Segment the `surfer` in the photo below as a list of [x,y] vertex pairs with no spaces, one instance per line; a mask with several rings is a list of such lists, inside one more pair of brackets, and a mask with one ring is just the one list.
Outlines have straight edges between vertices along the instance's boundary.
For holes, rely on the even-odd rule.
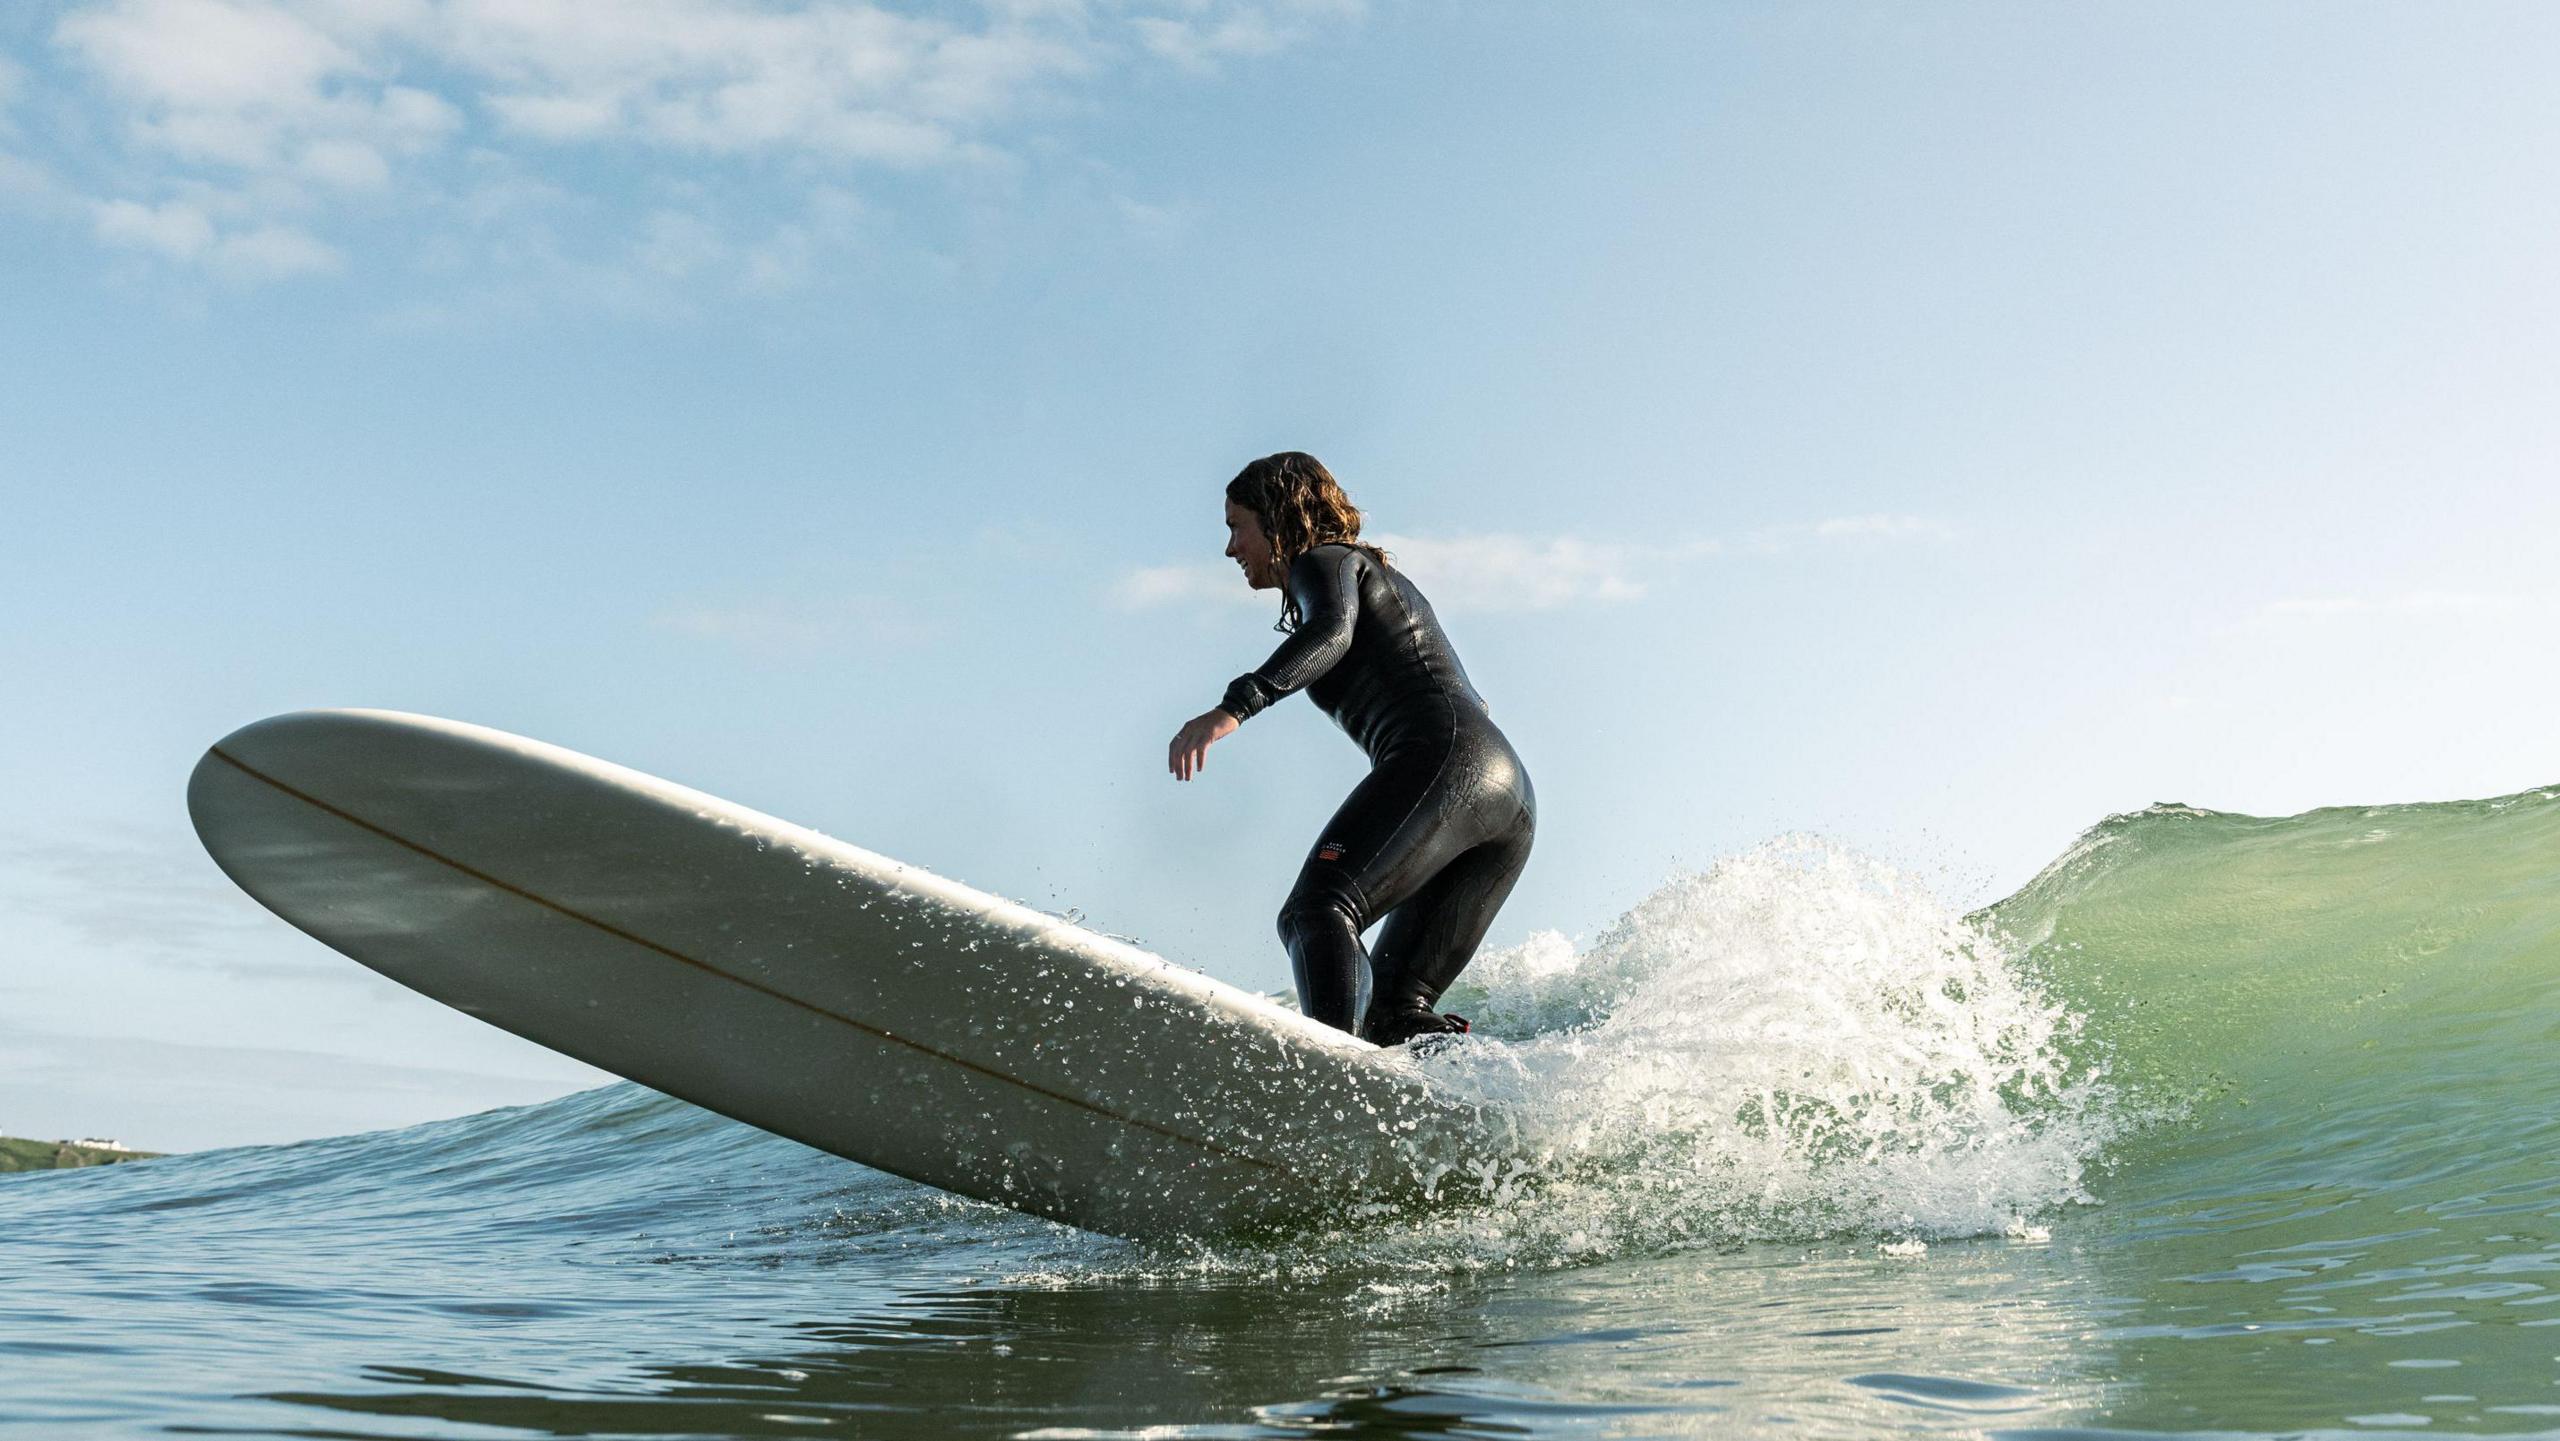
[[[1535,802],[1527,772],[1468,679],[1425,598],[1377,546],[1359,541],[1361,516],[1324,465],[1303,452],[1281,452],[1250,462],[1226,487],[1227,551],[1253,589],[1280,589],[1285,640],[1261,666],[1230,683],[1219,706],[1183,724],[1169,747],[1169,769],[1186,782],[1204,767],[1207,748],[1280,698],[1303,688],[1367,753],[1372,768],[1323,829],[1282,908],[1278,922],[1304,1013],[1384,1046],[1468,1029],[1465,1019],[1434,1012],[1436,1001],[1470,960],[1525,864],[1534,838]],[[1376,946],[1365,950],[1361,934],[1384,919]]]

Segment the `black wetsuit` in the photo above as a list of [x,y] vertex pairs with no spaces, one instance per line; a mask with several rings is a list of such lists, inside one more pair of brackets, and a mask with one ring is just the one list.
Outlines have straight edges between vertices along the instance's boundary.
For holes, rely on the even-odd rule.
[[[1373,767],[1322,831],[1280,913],[1279,930],[1292,959],[1301,1006],[1312,1017],[1385,1044],[1448,1028],[1430,1009],[1472,956],[1527,861],[1535,827],[1534,795],[1525,769],[1475,691],[1424,598],[1408,579],[1364,550],[1325,543],[1296,558],[1285,581],[1303,619],[1263,666],[1233,681],[1220,705],[1241,721],[1300,688],[1365,750]],[[1375,950],[1364,952],[1360,933],[1384,918]]]

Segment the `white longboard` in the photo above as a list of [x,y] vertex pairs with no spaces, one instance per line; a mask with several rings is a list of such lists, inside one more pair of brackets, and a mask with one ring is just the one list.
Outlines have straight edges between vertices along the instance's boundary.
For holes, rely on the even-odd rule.
[[297,712],[249,725],[214,745],[194,771],[187,799],[197,832],[223,871],[276,914],[350,957],[439,1001],[562,1052],[745,1122],[904,1177],[1099,1231],[1132,1236],[1217,1233],[1334,1218],[1422,1200],[1446,1174],[1494,1153],[1483,1116],[1430,1084],[1408,1061],[1198,973],[1051,916],[666,781],[503,732],[418,715],[353,710]]

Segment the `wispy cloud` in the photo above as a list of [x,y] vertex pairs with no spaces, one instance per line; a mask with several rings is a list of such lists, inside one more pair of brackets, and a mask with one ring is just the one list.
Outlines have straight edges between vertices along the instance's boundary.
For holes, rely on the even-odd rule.
[[337,968],[313,948],[289,942],[280,922],[231,884],[198,849],[176,849],[140,838],[36,839],[0,838],[0,904],[14,915],[58,925],[76,944],[136,960],[242,976],[330,980],[355,974],[354,967]]
[[[1450,612],[1543,611],[1578,605],[1621,603],[1640,599],[1657,583],[1719,558],[1944,540],[1956,534],[1946,523],[1905,515],[1857,515],[1754,530],[1736,542],[1711,537],[1651,542],[1629,542],[1498,533],[1435,537],[1381,532],[1370,535],[1431,598],[1435,608]],[[1176,605],[1234,605],[1272,609],[1273,599],[1245,588],[1228,562],[1192,562],[1138,567],[1122,574],[1111,589],[1115,604],[1130,610]]]
[[823,600],[773,599],[682,605],[659,613],[653,623],[662,630],[769,659],[811,659],[855,651],[902,647],[919,643],[934,634],[932,625],[903,604],[880,596],[844,596]]
[[1133,568],[1115,580],[1110,595],[1121,609],[1138,610],[1169,606],[1224,606],[1270,609],[1275,603],[1270,596],[1249,590],[1232,564],[1205,562],[1187,562]]
[[1780,553],[1820,546],[1837,547],[1920,541],[1942,541],[1954,538],[1955,530],[1945,522],[1909,514],[1871,513],[1827,518],[1811,522],[1764,527],[1748,534],[1742,547],[1761,553]]
[[[1696,555],[1714,553],[1715,543],[1665,548],[1498,534],[1429,538],[1381,533],[1371,536],[1430,595],[1435,607],[1446,612],[1544,610],[1578,603],[1626,601],[1643,595],[1646,577],[1674,559],[1673,551]],[[1117,579],[1111,592],[1114,603],[1125,611],[1177,606],[1277,610],[1274,595],[1248,589],[1230,562],[1187,562],[1132,568]]]
[[[0,59],[0,108],[39,85],[108,144],[104,152],[11,144],[2,156],[21,193],[37,173],[79,198],[99,241],[128,252],[252,281],[353,266],[334,224],[396,210],[443,214],[461,206],[494,155],[505,167],[557,178],[581,174],[580,154],[696,179],[721,167],[841,191],[847,166],[916,171],[1013,163],[1016,126],[1060,96],[1147,63],[1196,70],[1279,50],[1360,19],[1354,0],[996,0],[973,11],[910,12],[855,0],[777,7],[751,0],[647,0],[607,6],[535,0],[93,0],[65,12],[50,33],[56,65],[38,75]],[[808,270],[808,252],[844,235],[823,226],[718,225],[716,204],[677,214],[658,204],[632,220],[631,261],[665,276],[736,275],[747,288],[787,286]]]
[[256,281],[339,270],[343,261],[336,250],[305,231],[289,225],[270,223],[226,227],[218,224],[203,206],[175,200],[152,206],[129,200],[99,201],[91,208],[95,237],[107,245],[143,251],[177,262],[198,262],[226,278]]
[[1381,533],[1375,538],[1431,596],[1434,604],[1458,611],[1547,610],[1578,603],[1627,601],[1642,595],[1651,576],[1688,562],[1719,553],[1723,546],[1711,540],[1665,545],[1616,544],[1565,537],[1536,538],[1505,534],[1484,534],[1438,538]]
[[1169,8],[1166,14],[1132,16],[1130,23],[1143,47],[1157,56],[1194,71],[1213,71],[1224,60],[1265,55],[1288,48],[1324,26],[1359,19],[1366,9],[1360,0],[1296,0],[1282,4],[1254,3],[1250,0],[1196,0]]

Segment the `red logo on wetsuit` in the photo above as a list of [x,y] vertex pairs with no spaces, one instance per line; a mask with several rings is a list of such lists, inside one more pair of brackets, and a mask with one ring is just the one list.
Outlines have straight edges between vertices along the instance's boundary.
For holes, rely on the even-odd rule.
[[1339,841],[1327,840],[1321,843],[1315,856],[1318,860],[1328,862],[1339,861],[1347,848]]

